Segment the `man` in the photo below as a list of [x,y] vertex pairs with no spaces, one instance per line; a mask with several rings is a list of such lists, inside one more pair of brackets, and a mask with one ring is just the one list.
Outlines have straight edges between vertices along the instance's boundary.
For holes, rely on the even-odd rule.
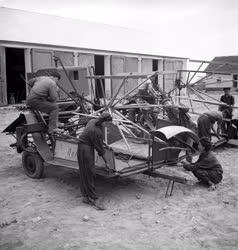
[[104,159],[106,168],[109,168],[107,160],[105,156],[105,146],[108,147],[103,141],[103,127],[108,122],[112,121],[112,117],[109,113],[105,112],[100,115],[99,118],[90,120],[82,133],[79,137],[78,149],[77,154],[79,167],[80,179],[80,188],[83,198],[83,202],[92,205],[97,209],[104,210],[103,206],[98,199],[95,188],[95,175],[93,171],[94,166],[95,162],[94,151],[95,149],[101,157]]
[[219,106],[219,111],[221,111],[221,112],[225,110],[228,110],[228,112],[230,116],[229,118],[233,117],[232,116],[232,111],[233,113],[232,105],[233,107],[235,103],[234,98],[230,93],[230,88],[223,88],[224,93],[225,94],[221,96],[220,101],[225,103],[230,106],[222,105]]
[[[223,113],[218,111],[208,111],[200,115],[197,121],[198,133],[198,137],[201,138],[205,137],[211,140],[211,130],[213,131],[216,136],[220,139],[219,135],[220,133],[221,125],[223,117]],[[214,125],[217,121],[217,130],[215,130]]]
[[198,160],[194,163],[189,164],[187,163],[183,163],[183,166],[186,170],[191,171],[201,184],[204,184],[208,186],[210,191],[211,190],[215,190],[216,186],[222,179],[223,172],[221,164],[219,162],[216,157],[211,151],[211,147],[212,147],[211,143],[209,139],[205,137],[200,140],[200,142],[202,146],[202,151],[200,155]]
[[43,76],[37,77],[33,80],[30,81],[31,88],[26,103],[30,108],[43,112],[49,115],[48,130],[49,134],[52,134],[54,132],[58,132],[62,131],[58,128],[58,126],[63,124],[58,123],[58,113],[59,111],[57,103],[56,104],[58,97],[58,90],[57,83],[60,79],[60,74],[55,70],[51,70],[49,74],[49,76]]
[[[149,78],[145,83],[140,86],[136,94],[130,97],[129,102],[126,104],[134,104],[134,103],[138,104],[142,104],[142,105],[146,103],[149,104],[155,104],[156,100],[152,84],[152,82]],[[146,120],[150,120],[150,116],[151,117],[152,123],[155,127],[156,123],[156,115],[149,109],[144,108],[142,109],[129,109],[128,114],[128,119],[134,122],[139,121],[142,123],[146,122]],[[136,120],[136,116],[137,114],[137,118]]]
[[196,133],[197,133],[197,128],[196,124],[192,121],[190,115],[188,114],[189,108],[184,105],[178,105],[172,104],[172,103],[168,98],[164,98],[160,103],[160,104],[164,105],[164,109],[167,115],[169,120],[174,124],[172,125],[182,126],[187,128],[191,130]]
[[[224,93],[225,94],[221,96],[220,101],[226,103],[227,105],[220,105],[218,110],[224,113],[224,118],[228,119],[232,119],[233,108],[232,107],[235,103],[234,98],[230,93],[230,88],[223,88]],[[230,122],[224,121],[223,122],[221,126],[222,133],[227,134],[228,126],[229,128]],[[227,106],[228,104],[230,106]]]

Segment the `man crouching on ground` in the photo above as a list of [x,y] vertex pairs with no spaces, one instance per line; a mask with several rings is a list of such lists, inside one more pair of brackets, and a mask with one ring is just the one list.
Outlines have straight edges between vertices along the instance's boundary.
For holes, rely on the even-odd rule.
[[209,138],[203,137],[200,141],[203,148],[198,160],[194,163],[190,164],[186,163],[183,164],[183,166],[186,170],[191,171],[194,175],[199,181],[199,183],[207,185],[209,188],[209,190],[215,190],[216,188],[216,184],[220,183],[222,179],[223,172],[221,164],[220,164],[215,155],[211,151],[212,145]]
[[99,200],[96,193],[95,184],[95,175],[93,170],[95,162],[94,152],[95,148],[98,153],[104,160],[107,168],[109,168],[105,155],[105,150],[104,146],[107,146],[103,141],[103,126],[107,124],[104,124],[113,120],[110,114],[104,111],[97,119],[93,119],[89,121],[81,135],[79,137],[78,149],[77,154],[79,167],[80,181],[80,188],[83,198],[83,202],[91,205],[95,207],[96,209],[101,210],[105,209],[103,205]]

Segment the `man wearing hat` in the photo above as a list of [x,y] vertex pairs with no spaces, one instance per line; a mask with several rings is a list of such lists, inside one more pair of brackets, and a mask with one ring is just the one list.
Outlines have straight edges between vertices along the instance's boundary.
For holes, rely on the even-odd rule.
[[58,121],[58,113],[59,111],[57,103],[56,104],[58,97],[58,90],[57,83],[60,79],[60,74],[56,71],[58,70],[52,70],[48,72],[48,76],[42,76],[36,77],[32,83],[32,84],[29,95],[28,95],[26,103],[30,108],[43,112],[49,115],[48,130],[48,131],[51,135],[53,132],[62,131],[58,129],[59,124]]
[[221,111],[228,110],[228,111],[230,115],[230,119],[232,116],[232,110],[233,112],[232,105],[233,107],[235,103],[234,98],[230,93],[230,88],[228,87],[225,88],[223,88],[224,93],[225,94],[221,96],[220,101],[225,103],[230,106],[229,107],[225,105],[220,105],[219,107],[219,111]]
[[194,163],[189,164],[185,163],[183,163],[183,167],[188,171],[192,171],[194,175],[199,181],[199,183],[204,184],[208,186],[210,190],[214,190],[216,188],[216,184],[217,184],[222,181],[223,175],[223,170],[221,165],[214,154],[211,151],[212,146],[211,141],[206,137],[202,137],[200,141],[202,147],[202,151],[200,155],[198,160]]
[[97,196],[95,186],[95,179],[94,166],[95,162],[94,151],[96,150],[100,156],[104,159],[106,168],[110,168],[109,167],[107,160],[105,156],[106,150],[105,152],[105,147],[109,147],[103,142],[103,128],[107,123],[112,121],[112,118],[110,114],[104,111],[97,119],[93,119],[89,121],[84,130],[80,135],[78,139],[79,141],[77,154],[79,167],[80,181],[80,188],[83,198],[83,202],[91,205],[100,210],[104,210],[104,208]]
[[[227,104],[227,105],[220,105],[218,110],[224,113],[224,118],[228,119],[232,119],[232,115],[233,111],[232,105],[233,107],[235,102],[234,99],[234,98],[230,93],[230,88],[228,87],[224,88],[223,87],[224,95],[221,96],[220,101]],[[226,133],[230,123],[228,122],[223,122],[221,126],[222,133]],[[228,104],[230,106],[227,106]]]

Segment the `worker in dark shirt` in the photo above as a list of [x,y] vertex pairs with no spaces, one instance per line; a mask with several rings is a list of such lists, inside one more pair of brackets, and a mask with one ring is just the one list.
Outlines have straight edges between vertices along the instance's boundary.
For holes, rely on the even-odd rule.
[[54,132],[58,132],[62,131],[57,127],[62,123],[58,123],[58,115],[59,109],[57,103],[56,104],[58,97],[58,88],[57,83],[60,79],[60,74],[56,71],[52,70],[49,74],[51,75],[47,76],[43,76],[37,77],[29,82],[28,84],[29,84],[31,88],[26,102],[27,106],[34,109],[48,114],[49,116],[48,129],[49,134],[52,134]]
[[80,188],[83,198],[83,202],[92,205],[96,208],[102,210],[104,209],[103,206],[98,199],[95,188],[95,175],[93,170],[95,162],[94,151],[96,150],[100,156],[104,159],[106,168],[110,168],[109,167],[107,160],[105,156],[105,146],[107,146],[103,141],[103,127],[108,122],[112,121],[112,118],[110,114],[105,112],[100,115],[99,118],[90,120],[82,133],[79,137],[78,149],[77,154],[79,167],[80,181]]
[[211,151],[212,144],[211,143],[209,139],[205,137],[200,140],[200,142],[202,146],[202,151],[200,155],[198,160],[194,163],[188,164],[190,163],[183,163],[183,166],[186,170],[191,171],[201,184],[204,184],[208,186],[210,190],[214,190],[219,182],[221,182],[223,175],[223,170],[221,165],[214,154]]
[[[221,96],[220,101],[226,103],[227,105],[220,105],[219,107],[219,111],[222,111],[224,114],[224,118],[227,119],[232,119],[233,108],[232,107],[235,103],[234,98],[230,93],[230,88],[223,88],[224,93],[225,94]],[[223,134],[227,134],[230,123],[229,121],[223,121],[221,125],[221,129]],[[230,106],[227,106],[228,104]]]
[[[198,137],[201,138],[206,137],[211,140],[211,131],[213,131],[216,136],[220,139],[219,135],[220,133],[221,125],[223,117],[223,112],[215,111],[207,111],[199,116],[197,121],[198,133]],[[214,125],[217,121],[217,130],[215,130]]]
[[[234,98],[230,93],[230,88],[223,88],[224,93],[225,94],[221,96],[220,101],[225,103],[230,106],[222,105],[219,106],[219,111],[221,111],[228,110],[229,118],[233,117],[232,116],[232,110],[233,112],[232,105],[233,107],[235,103]],[[228,118],[227,116],[226,118]]]

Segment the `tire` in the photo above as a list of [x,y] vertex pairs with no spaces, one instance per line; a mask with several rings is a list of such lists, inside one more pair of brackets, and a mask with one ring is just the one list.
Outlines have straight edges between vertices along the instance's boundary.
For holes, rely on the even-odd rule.
[[42,176],[44,171],[44,167],[43,160],[38,153],[24,151],[22,155],[22,164],[25,174],[29,177],[35,179],[40,179]]

